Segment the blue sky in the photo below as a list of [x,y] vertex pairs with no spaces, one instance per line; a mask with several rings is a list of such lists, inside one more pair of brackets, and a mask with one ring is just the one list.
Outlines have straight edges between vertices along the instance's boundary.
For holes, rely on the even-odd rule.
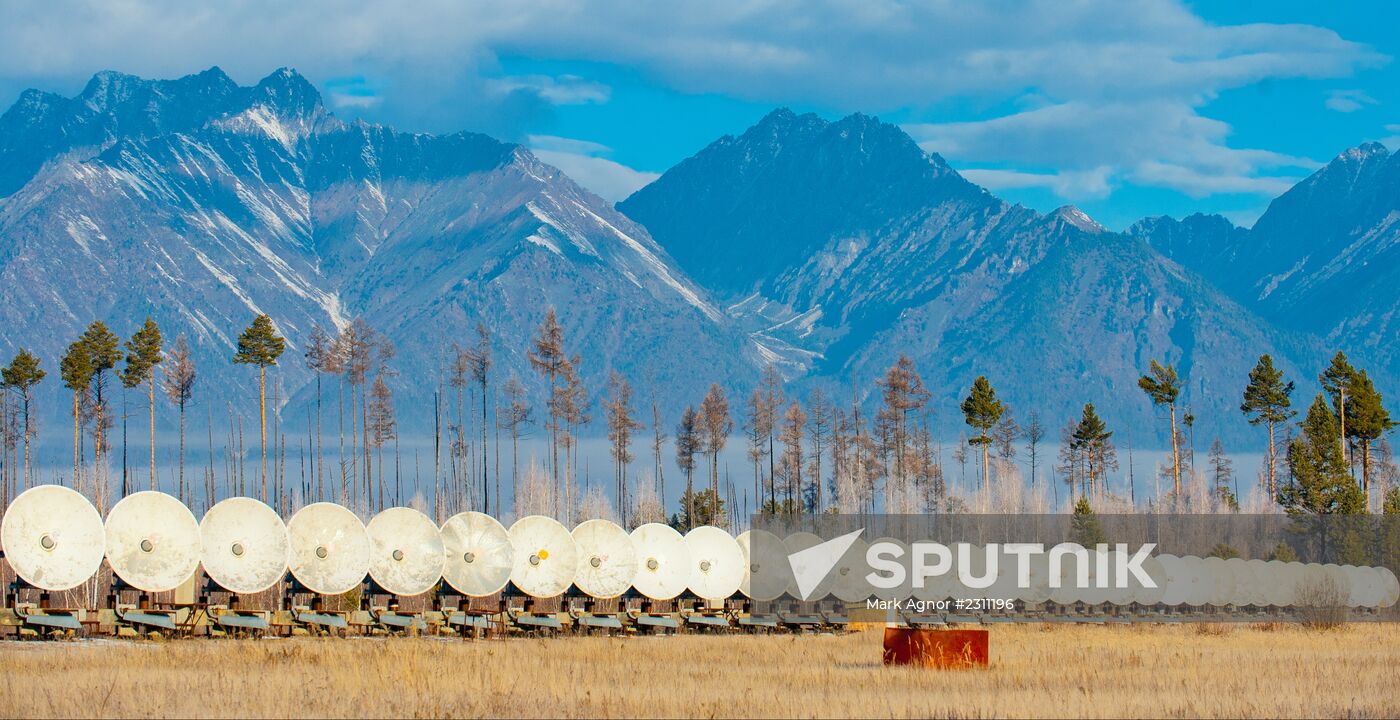
[[1127,1],[924,3],[861,1],[726,0],[694,5],[592,2],[443,0],[347,5],[323,0],[210,4],[194,11],[174,0],[24,4],[0,0],[0,102],[7,104],[26,86],[75,94],[95,70],[117,69],[149,77],[174,77],[217,65],[247,84],[280,66],[296,67],[321,86],[336,113],[427,131],[477,130],[524,143],[605,197],[616,200],[721,135],[738,133],[779,104],[833,118],[859,110],[901,125],[923,145],[999,195],[1044,211],[1072,202],[1115,230],[1144,215],[1220,212],[1245,225],[1253,222],[1275,195],[1346,148],[1374,139],[1400,147],[1399,4],[1387,2]]

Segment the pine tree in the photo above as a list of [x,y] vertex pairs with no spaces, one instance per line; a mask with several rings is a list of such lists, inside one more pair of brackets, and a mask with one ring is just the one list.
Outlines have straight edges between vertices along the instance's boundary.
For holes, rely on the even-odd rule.
[[236,364],[248,364],[257,366],[258,372],[260,419],[262,501],[267,502],[267,483],[266,380],[266,368],[277,364],[278,359],[285,349],[285,341],[277,332],[269,316],[264,314],[256,317],[249,327],[244,330],[238,339],[238,349],[231,361]]
[[106,325],[100,321],[93,321],[85,331],[80,341],[89,356],[89,364],[92,369],[91,381],[94,419],[94,440],[95,466],[102,472],[102,453],[106,446],[106,432],[111,423],[107,410],[105,393],[107,372],[113,370],[123,356],[119,348],[120,339],[108,329]]
[[1109,542],[1098,518],[1086,496],[1081,495],[1074,507],[1071,522],[1070,541],[1086,548],[1093,549],[1099,544]]
[[162,339],[160,329],[151,318],[147,317],[143,324],[126,344],[126,366],[121,377],[123,388],[132,389],[143,385],[147,386],[149,409],[149,445],[151,490],[155,489],[157,484],[155,438],[155,367],[162,362]]
[[30,446],[31,440],[37,433],[31,418],[32,389],[46,377],[46,372],[41,368],[39,359],[26,349],[21,348],[9,364],[0,373],[5,388],[17,392],[20,396],[23,419],[24,463],[24,485],[27,489],[31,483],[31,457]]
[[1275,369],[1270,355],[1263,354],[1249,374],[1249,381],[1245,389],[1240,410],[1248,416],[1251,425],[1265,424],[1268,429],[1268,446],[1266,458],[1269,496],[1272,500],[1277,500],[1277,470],[1278,462],[1275,438],[1276,426],[1291,419],[1297,413],[1291,407],[1291,395],[1295,385],[1290,381],[1285,382],[1282,371]]
[[1339,350],[1334,356],[1329,366],[1319,377],[1319,382],[1332,401],[1332,411],[1339,424],[1339,430],[1335,438],[1341,446],[1345,465],[1350,469],[1351,463],[1347,453],[1346,443],[1349,436],[1348,427],[1348,404],[1353,394],[1352,387],[1357,377],[1357,371],[1349,362],[1345,354]]
[[711,478],[711,488],[716,498],[723,497],[719,494],[718,475],[718,456],[724,447],[734,426],[726,396],[718,384],[712,384],[701,404],[700,414],[704,451],[710,456]]
[[980,445],[982,449],[983,475],[983,492],[985,497],[990,498],[990,480],[988,462],[990,439],[988,433],[998,422],[1004,411],[1004,406],[996,397],[995,392],[985,376],[979,376],[974,382],[969,395],[962,403],[961,407],[967,425],[978,431],[978,435],[968,439],[968,445]]
[[1360,443],[1362,455],[1362,486],[1367,506],[1370,507],[1372,471],[1371,456],[1371,448],[1373,443],[1396,426],[1384,405],[1382,396],[1376,389],[1366,371],[1362,370],[1354,377],[1351,400],[1347,408],[1349,417],[1348,433]]
[[94,372],[91,357],[81,338],[70,344],[60,363],[60,371],[65,387],[73,392],[72,414],[74,425],[73,444],[74,484],[77,485],[82,457],[80,442],[83,421],[82,402],[89,389]]
[[1174,497],[1181,498],[1181,454],[1176,422],[1176,403],[1181,391],[1182,384],[1174,367],[1169,364],[1164,367],[1154,359],[1150,365],[1149,374],[1142,376],[1138,382],[1139,387],[1147,394],[1153,405],[1168,405],[1170,412],[1170,429],[1172,442]]
[[1106,423],[1098,416],[1092,403],[1087,403],[1083,408],[1081,418],[1071,436],[1071,447],[1082,454],[1083,479],[1087,486],[1082,494],[1093,496],[1107,487],[1107,470],[1117,467],[1116,452],[1110,441],[1113,432],[1107,430]]
[[191,500],[186,495],[187,491],[184,475],[186,421],[185,416],[186,406],[191,400],[197,373],[189,346],[184,335],[180,334],[176,339],[163,367],[164,377],[162,383],[162,387],[168,399],[178,407],[180,418],[180,439],[178,489],[182,497],[187,503]]
[[1209,451],[1209,463],[1211,471],[1214,494],[1221,503],[1233,512],[1238,512],[1240,508],[1235,494],[1231,488],[1231,483],[1234,477],[1232,462],[1225,453],[1221,440],[1218,436],[1213,442]]
[[1348,476],[1340,447],[1337,442],[1340,424],[1322,394],[1318,394],[1301,426],[1301,434],[1292,440],[1289,446],[1288,460],[1291,480],[1280,488],[1279,503],[1291,514],[1353,514],[1364,510],[1364,500],[1357,485]]
[[670,524],[680,532],[685,533],[694,528],[709,525],[722,526],[724,522],[725,503],[721,497],[711,489],[706,488],[694,493],[688,490],[681,496],[678,512],[672,516]]

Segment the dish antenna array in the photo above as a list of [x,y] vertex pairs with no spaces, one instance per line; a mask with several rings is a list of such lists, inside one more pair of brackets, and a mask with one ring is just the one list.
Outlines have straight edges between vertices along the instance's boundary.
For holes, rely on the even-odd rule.
[[463,512],[449,518],[440,529],[446,556],[442,577],[452,588],[468,597],[487,597],[503,590],[509,581],[514,567],[515,550],[509,532],[493,517],[477,512]]
[[253,498],[233,497],[219,502],[207,511],[199,526],[203,549],[202,564],[211,581],[229,592],[236,594],[252,594],[266,590],[284,578],[287,571],[290,548],[286,526],[279,515],[269,506]]
[[320,502],[305,506],[296,512],[289,521],[287,527],[291,550],[290,569],[296,580],[307,589],[320,595],[339,595],[359,587],[369,571],[371,562],[369,536],[359,518],[349,510],[336,504]]
[[[146,593],[169,591],[192,579],[201,563],[211,583],[236,596],[267,591],[290,574],[303,589],[319,596],[341,595],[369,581],[386,595],[409,596],[427,592],[443,581],[463,597],[482,598],[513,589],[532,598],[559,597],[573,588],[592,599],[614,599],[636,592],[648,602],[693,597],[709,605],[739,596],[753,603],[798,598],[793,555],[822,543],[821,537],[801,532],[782,538],[760,529],[733,536],[718,527],[698,527],[684,536],[665,524],[649,523],[628,533],[610,520],[588,520],[570,531],[550,517],[525,516],[507,530],[496,519],[478,512],[459,513],[437,527],[426,515],[408,508],[385,509],[365,525],[353,512],[332,503],[316,503],[298,510],[285,525],[275,510],[252,498],[231,498],[215,504],[199,522],[176,498],[154,491],[134,493],[114,505],[104,522],[90,502],[72,489],[42,485],[19,494],[0,522],[0,543],[21,584],[45,593],[74,589],[97,574],[105,555],[121,585]],[[1232,606],[1283,607],[1338,603],[1360,608],[1385,608],[1400,602],[1400,580],[1387,568],[1157,555],[1141,563],[1154,588],[1132,576],[1115,577],[1125,558],[1090,551],[1055,565],[1039,554],[1030,561],[1025,583],[1018,582],[1015,563],[1002,563],[983,596],[1012,598],[1025,603],[1218,607]],[[857,540],[806,598],[811,603],[829,596],[842,603],[858,603],[870,596],[865,542]],[[887,595],[928,600],[975,595],[957,579],[959,569],[981,576],[987,565],[981,547],[972,547],[969,569],[956,567],[916,589],[907,582]]]
[[768,531],[756,529],[743,532],[736,538],[747,570],[741,579],[739,590],[747,598],[758,601],[772,601],[782,597],[793,580],[790,566],[783,562],[772,562],[767,560],[786,556],[782,539]]
[[583,593],[594,598],[609,599],[618,597],[631,588],[638,571],[639,561],[635,544],[627,532],[611,521],[600,519],[584,521],[573,530],[572,537],[578,549],[579,560],[573,583]]
[[110,511],[105,524],[106,556],[115,574],[128,585],[147,593],[168,591],[178,587],[194,574],[201,560],[202,543],[199,523],[185,505],[172,496],[157,491],[141,491],[123,498]]
[[409,596],[420,594],[432,589],[443,576],[445,561],[445,546],[439,529],[431,519],[419,511],[404,507],[386,509],[373,517],[366,527],[371,551],[370,576],[379,587],[391,594]]
[[711,526],[693,528],[684,538],[685,546],[690,559],[690,570],[688,584],[689,591],[704,601],[722,601],[738,592],[746,572],[743,550],[732,536],[722,529]]
[[522,593],[537,598],[556,597],[565,592],[573,582],[579,560],[578,548],[571,534],[557,521],[548,517],[536,515],[523,518],[514,523],[510,529],[511,544],[516,549],[511,581]]
[[101,516],[84,496],[66,487],[50,485],[31,488],[16,497],[0,522],[0,544],[11,567],[19,578],[34,587],[46,591],[63,591],[76,587],[95,575],[100,568],[104,554],[105,532]]
[[631,537],[639,551],[639,568],[633,582],[636,591],[651,600],[661,601],[674,599],[686,590],[690,580],[690,552],[685,540],[673,527],[657,523],[649,523],[632,530]]

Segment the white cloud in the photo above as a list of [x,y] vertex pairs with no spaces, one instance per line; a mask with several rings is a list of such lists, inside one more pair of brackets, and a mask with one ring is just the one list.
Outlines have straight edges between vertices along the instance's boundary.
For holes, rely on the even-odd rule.
[[331,105],[336,108],[370,108],[378,106],[382,102],[382,98],[375,96],[332,92],[327,95],[328,99]]
[[590,60],[634,66],[686,90],[735,94],[766,102],[802,102],[873,111],[917,105],[952,96],[998,97],[1032,88],[1053,98],[1196,97],[1270,77],[1338,77],[1384,57],[1323,27],[1277,24],[1211,25],[1176,0],[1040,0],[967,4],[780,0],[719,0],[713,3],[657,5],[588,0],[566,4],[550,0],[433,0],[360,3],[352,11],[334,0],[288,3],[266,0],[192,7],[178,0],[134,0],[118,3],[58,0],[39,4],[9,4],[0,31],[0,76],[29,78],[85,75],[112,65],[144,75],[170,76],[218,63],[252,75],[267,72],[269,64],[291,64],[325,77],[357,70],[399,78],[420,73],[492,72],[498,56],[524,54],[541,59]]
[[1046,188],[1063,198],[1076,200],[1102,198],[1111,194],[1111,170],[1107,165],[1083,171],[1067,171],[1051,173],[1038,173],[999,169],[969,168],[959,170],[960,174],[975,183],[992,190],[1030,188]]
[[1389,124],[1384,127],[1386,131],[1395,134],[1381,138],[1380,142],[1393,152],[1400,151],[1400,124]]
[[1119,177],[1136,183],[1174,189],[1194,197],[1226,192],[1274,195],[1306,173],[1298,172],[1282,177],[1259,175],[1266,169],[1293,168],[1303,172],[1319,166],[1315,161],[1264,150],[1231,148],[1226,142],[1230,131],[1228,124],[1200,116],[1187,101],[1170,99],[1103,102],[1071,101],[977,122],[913,124],[904,127],[927,150],[940,153],[954,162],[998,163],[1019,167],[1054,168],[1043,184],[1070,200],[1101,197],[1106,189],[1102,182],[1086,182],[1082,179]]
[[[1275,168],[1308,168],[1311,162],[1227,144],[1229,127],[1198,112],[1217,93],[1269,79],[1345,77],[1389,58],[1323,27],[1298,24],[1215,25],[1197,16],[1184,0],[1029,0],[1025,2],[907,3],[890,0],[718,0],[708,3],[642,4],[592,0],[437,0],[360,2],[353,10],[334,0],[266,0],[193,6],[180,0],[55,0],[43,3],[8,3],[0,30],[0,86],[76,84],[98,69],[112,67],[150,77],[173,77],[218,63],[241,81],[253,80],[278,65],[294,65],[314,80],[354,75],[368,78],[381,101],[333,98],[340,106],[411,128],[450,130],[472,128],[512,138],[548,123],[555,105],[607,102],[608,87],[576,76],[505,76],[499,57],[616,64],[683,92],[725,94],[758,101],[871,112],[935,107],[944,100],[969,100],[980,108],[1035,98],[1040,107],[987,120],[910,126],[924,144],[980,171],[985,183],[1037,183],[1069,197],[1095,196],[1112,190],[1112,181],[1151,183],[1192,193],[1269,192],[1282,181]],[[598,176],[626,175],[597,154],[574,154]],[[1346,111],[1367,101],[1354,95],[1328,99],[1329,107]]]
[[616,162],[603,156],[611,152],[611,148],[595,142],[547,135],[532,135],[527,140],[532,152],[543,161],[557,167],[581,185],[609,202],[618,202],[659,177],[658,173],[637,170]]
[[1367,105],[1377,104],[1377,101],[1364,91],[1357,89],[1349,90],[1332,90],[1324,104],[1327,108],[1338,112],[1347,113],[1354,112],[1361,109]]
[[572,105],[594,103],[605,103],[609,99],[610,89],[605,85],[587,80],[574,75],[564,75],[557,77],[533,75],[500,78],[488,80],[487,85],[498,92],[506,93],[522,90],[531,91],[555,105]]

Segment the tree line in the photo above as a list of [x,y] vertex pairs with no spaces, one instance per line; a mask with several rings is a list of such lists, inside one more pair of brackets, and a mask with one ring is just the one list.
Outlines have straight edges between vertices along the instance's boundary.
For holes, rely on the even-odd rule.
[[[1114,433],[1090,401],[1061,427],[1056,462],[1047,464],[1041,448],[1049,432],[1034,409],[1020,422],[986,376],[975,378],[958,407],[967,430],[951,448],[962,495],[945,472],[943,440],[933,432],[932,394],[911,359],[901,355],[867,391],[855,386],[848,403],[811,389],[806,398],[790,396],[772,364],[735,407],[719,383],[684,408],[674,425],[664,419],[653,388],[648,424],[630,379],[612,371],[599,401],[613,473],[610,500],[595,487],[580,491],[580,440],[593,422],[594,402],[582,379],[583,359],[570,345],[552,307],[532,335],[526,358],[546,393],[542,409],[533,406],[521,377],[496,377],[491,331],[479,324],[469,342],[445,348],[434,392],[431,509],[440,517],[466,508],[502,514],[508,497],[516,513],[541,512],[564,518],[607,511],[626,524],[663,520],[685,527],[708,523],[736,525],[741,511],[778,514],[955,512],[1006,509],[996,498],[1024,491],[1066,493],[1070,502],[1180,510],[1190,478],[1203,478],[1215,507],[1240,510],[1239,481],[1218,437],[1212,442],[1203,473],[1195,465],[1194,415],[1181,404],[1183,381],[1172,364],[1152,360],[1137,384],[1149,401],[1163,410],[1172,454],[1153,477],[1168,486],[1139,499],[1129,443],[1128,498],[1109,479],[1121,467]],[[58,376],[72,397],[73,484],[105,499],[115,422],[122,419],[121,495],[141,489],[126,454],[127,411],[114,411],[113,402],[135,394],[147,403],[149,488],[158,487],[156,441],[158,396],[178,411],[179,445],[175,492],[186,504],[209,506],[223,494],[253,495],[287,510],[295,502],[334,500],[370,510],[428,497],[416,449],[409,482],[399,451],[399,427],[390,380],[395,376],[393,343],[359,317],[331,331],[315,325],[306,339],[302,361],[314,376],[304,438],[294,442],[300,471],[289,473],[288,438],[275,411],[269,440],[268,394],[281,407],[280,383],[268,381],[289,346],[270,317],[258,314],[241,333],[229,361],[256,371],[259,435],[256,467],[247,469],[242,414],[230,406],[224,433],[223,481],[217,481],[212,407],[207,412],[208,461],[197,478],[185,475],[187,417],[199,376],[185,336],[167,344],[158,325],[149,317],[124,341],[99,320],[91,323],[58,360]],[[1294,513],[1361,513],[1372,507],[1372,492],[1384,493],[1383,506],[1400,508],[1395,465],[1386,436],[1395,426],[1372,379],[1339,351],[1319,376],[1321,388],[1300,422],[1293,404],[1294,384],[1263,354],[1244,382],[1239,409],[1249,423],[1266,430],[1267,449],[1257,485],[1268,501]],[[4,499],[33,483],[31,445],[38,432],[33,413],[34,389],[49,376],[38,356],[22,348],[3,369],[0,438]],[[733,438],[743,438],[752,483],[721,475],[721,454]],[[537,421],[547,447],[544,469],[520,463],[520,444]],[[665,512],[666,470],[673,464],[685,483],[673,515]],[[650,478],[633,473],[639,448],[650,446]],[[504,488],[500,462],[508,441],[512,470]],[[1025,450],[1030,478],[1024,481],[1014,458]],[[334,417],[327,420],[327,384],[335,385]],[[332,421],[339,445],[326,452],[326,429]],[[977,479],[967,486],[969,461]]]

